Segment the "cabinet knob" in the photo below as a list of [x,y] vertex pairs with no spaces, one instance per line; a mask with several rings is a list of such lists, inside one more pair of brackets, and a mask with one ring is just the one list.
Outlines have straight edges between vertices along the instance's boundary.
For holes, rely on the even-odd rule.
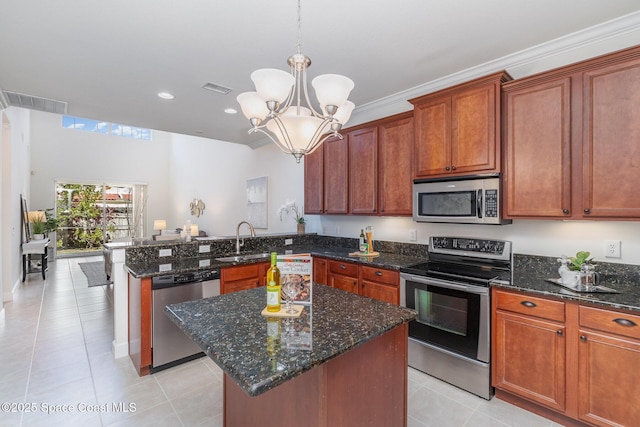
[[521,301],[520,304],[528,308],[533,308],[537,306],[536,304],[530,301]]
[[585,208],[584,211],[585,214],[590,214],[590,210],[589,208]]
[[450,169],[449,165],[448,167],[447,165],[445,168],[446,171],[449,171]]
[[346,269],[346,266],[342,264],[340,266],[341,269]]
[[580,339],[582,342],[586,342],[587,340],[586,336],[582,335],[581,334]]
[[378,271],[376,271],[375,274],[377,276],[382,276],[383,274],[382,272]]
[[457,170],[456,169],[456,168],[453,164],[451,167],[452,172],[453,171]]
[[568,215],[570,213],[569,209],[564,209],[562,210],[563,214]]
[[563,335],[563,331],[561,330],[559,330],[556,332],[558,336],[562,337]]

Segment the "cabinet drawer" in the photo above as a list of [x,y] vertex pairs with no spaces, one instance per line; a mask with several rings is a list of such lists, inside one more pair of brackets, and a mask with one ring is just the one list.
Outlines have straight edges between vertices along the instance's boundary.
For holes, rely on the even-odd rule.
[[333,261],[329,261],[329,271],[332,273],[354,277],[358,277],[358,265],[350,263],[345,262]]
[[640,316],[624,313],[589,307],[579,306],[579,320],[580,326],[637,339],[640,339]]
[[398,287],[399,285],[399,273],[396,271],[377,268],[365,266],[361,266],[362,280],[368,280],[372,281],[386,284]]
[[523,294],[518,294],[500,291],[496,291],[496,309],[504,310],[556,321],[561,322],[565,322],[565,304],[562,302],[541,298]]
[[252,264],[248,265],[235,267],[228,267],[222,268],[221,273],[223,281],[233,281],[254,278],[258,278],[260,275],[260,264]]

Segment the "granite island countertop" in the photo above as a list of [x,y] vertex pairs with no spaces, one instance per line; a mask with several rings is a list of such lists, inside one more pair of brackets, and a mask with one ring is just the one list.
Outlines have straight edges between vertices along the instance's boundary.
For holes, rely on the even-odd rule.
[[183,331],[250,396],[257,396],[322,364],[415,318],[416,311],[318,284],[313,284],[313,305],[305,307],[301,317],[293,319],[279,318],[275,320],[279,333],[279,339],[269,355],[267,344],[267,317],[260,315],[266,300],[266,289],[261,287],[200,300],[170,305],[165,308],[165,313]]

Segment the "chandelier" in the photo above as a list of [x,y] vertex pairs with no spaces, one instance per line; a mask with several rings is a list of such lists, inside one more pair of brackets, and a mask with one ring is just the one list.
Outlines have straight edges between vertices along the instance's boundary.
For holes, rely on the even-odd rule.
[[302,53],[300,0],[298,0],[298,33],[296,53],[288,58],[290,73],[277,69],[260,69],[253,72],[251,77],[257,91],[240,93],[237,98],[243,113],[249,120],[252,126],[248,133],[260,132],[269,137],[283,152],[293,155],[298,163],[303,156],[311,153],[330,137],[342,138],[340,131],[350,117],[355,105],[347,99],[354,86],[353,81],[345,76],[334,74],[326,74],[315,77],[311,82],[319,105],[318,111],[311,105],[307,88],[307,70],[311,63],[310,59]]

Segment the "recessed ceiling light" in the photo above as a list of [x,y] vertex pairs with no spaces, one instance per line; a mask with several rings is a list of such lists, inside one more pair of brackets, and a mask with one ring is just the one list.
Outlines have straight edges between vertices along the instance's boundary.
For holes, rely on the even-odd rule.
[[203,134],[205,132],[202,130],[195,130],[195,133],[199,134]]
[[173,94],[166,92],[159,92],[158,95],[160,98],[170,100],[175,98]]
[[237,110],[233,108],[225,108],[224,111],[225,113],[230,114],[236,114],[237,112]]

